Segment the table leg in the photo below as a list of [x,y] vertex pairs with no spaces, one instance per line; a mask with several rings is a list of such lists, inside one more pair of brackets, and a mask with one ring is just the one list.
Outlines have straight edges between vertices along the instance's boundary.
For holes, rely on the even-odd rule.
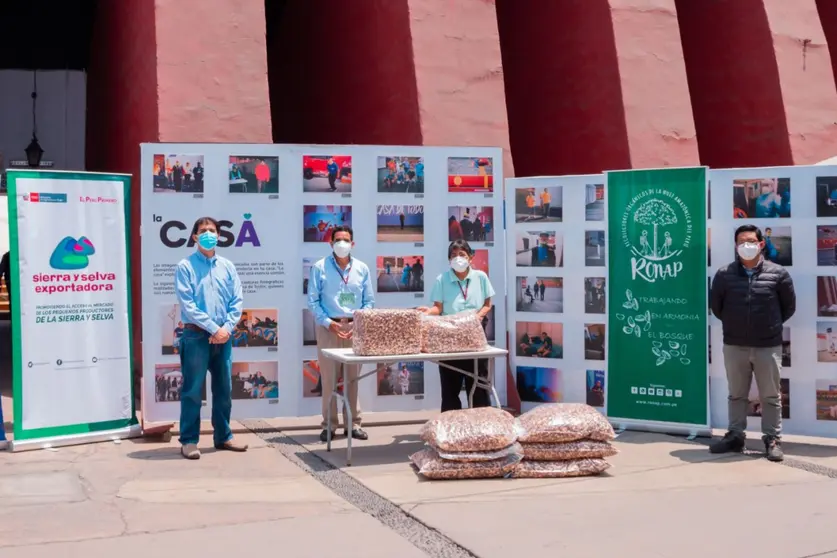
[[496,362],[494,358],[489,360],[489,383],[496,407],[500,409],[502,408],[495,386],[495,382]]
[[[348,401],[348,389],[350,381],[345,373],[343,375],[344,382],[343,399],[343,406],[345,414],[344,419],[347,423],[344,425],[348,440],[347,441],[347,458],[346,462],[347,466],[351,466],[352,450],[352,423],[353,419],[352,414],[351,407]],[[358,376],[360,376],[360,372],[362,369],[362,365],[358,365]],[[343,369],[343,365],[341,365],[341,370]]]
[[[330,400],[328,404],[326,432],[327,430],[327,452],[331,451],[332,434],[331,427],[331,407]],[[332,392],[330,398],[334,398],[338,396],[337,387],[338,372],[336,366],[334,370],[333,382],[332,386],[333,386]]]
[[473,409],[473,400],[474,394],[476,390],[479,379],[478,366],[478,360],[480,359],[475,358],[473,371],[474,373],[472,386],[470,390],[468,404],[469,409]]

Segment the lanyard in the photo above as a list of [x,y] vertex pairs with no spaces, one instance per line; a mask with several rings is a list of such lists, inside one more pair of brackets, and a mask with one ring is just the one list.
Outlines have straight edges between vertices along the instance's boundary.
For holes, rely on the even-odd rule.
[[464,289],[463,290],[462,282],[458,282],[457,284],[465,302],[467,302],[468,294],[468,289],[470,281],[470,279],[469,279],[467,280],[466,280]]
[[352,264],[350,259],[349,265],[346,267],[345,276],[340,268],[335,259],[334,260],[334,265],[344,284],[347,286],[350,275]]

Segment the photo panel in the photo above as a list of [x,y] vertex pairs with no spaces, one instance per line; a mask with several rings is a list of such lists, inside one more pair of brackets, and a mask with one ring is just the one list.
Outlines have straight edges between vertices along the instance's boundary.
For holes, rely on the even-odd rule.
[[304,257],[302,269],[303,273],[303,295],[308,295],[308,285],[312,266],[320,259],[318,258]]
[[415,255],[411,256],[378,256],[376,260],[377,280],[376,293],[416,293],[424,291],[424,256]]
[[389,364],[377,363],[377,396],[424,396],[424,361],[402,361]]
[[837,266],[837,225],[821,225],[817,227],[817,266]]
[[586,370],[586,404],[593,407],[603,408],[605,404],[605,370]]
[[161,335],[161,355],[178,355],[180,351],[180,341],[185,330],[181,315],[180,304],[166,304],[160,306],[158,318],[159,319]]
[[563,186],[547,186],[545,187],[527,187],[515,189],[515,223],[534,222],[563,222]]
[[515,330],[515,355],[521,357],[563,359],[563,324],[546,322],[517,322]]
[[493,159],[489,157],[449,157],[447,162],[448,178],[448,191],[451,193],[468,192],[493,193],[494,189],[493,164]]
[[321,379],[319,361],[315,359],[311,360],[304,360],[302,364],[302,394],[303,398],[317,398],[322,396],[322,383]]
[[793,265],[792,239],[791,227],[787,226],[768,227],[763,227],[763,232],[765,243],[763,252],[764,258],[785,267],[789,267]]
[[[154,394],[156,403],[179,403],[181,398],[181,392],[183,381],[180,362],[176,364],[159,364],[155,365],[155,389]],[[203,384],[201,394],[201,398],[203,407],[207,404],[207,385],[209,378]]]
[[244,156],[230,156],[228,168],[229,178],[229,193],[279,194],[279,158],[268,156]]
[[837,176],[816,177],[816,191],[817,217],[837,217]]
[[317,342],[316,335],[316,324],[313,313],[308,308],[304,308],[302,311],[303,346],[316,346]]
[[153,155],[153,193],[177,193],[200,194],[204,193],[204,155],[194,154],[157,154]]
[[303,192],[329,192],[352,193],[352,157],[345,155],[304,155],[302,160],[303,172]]
[[449,206],[448,211],[448,239],[451,243],[456,240],[465,240],[469,242],[493,242],[495,233],[494,208],[490,206]]
[[817,276],[817,317],[837,317],[837,277],[833,276]]
[[377,242],[401,242],[424,243],[424,205],[378,205],[377,210]]
[[789,178],[758,178],[754,179],[733,179],[733,213],[734,219],[784,218],[791,218],[791,183]]
[[496,342],[496,320],[495,315],[496,305],[493,305],[483,320],[483,326],[486,336],[487,341],[490,345]]
[[837,362],[837,321],[819,321],[817,324],[817,361],[823,363],[833,363]]
[[388,157],[380,156],[377,159],[377,192],[382,193],[424,193],[424,157],[394,156]]
[[585,184],[585,221],[605,221],[605,206],[604,199],[605,193],[604,184]]
[[352,226],[352,207],[341,205],[305,205],[303,208],[303,236],[304,242],[330,242],[333,229],[338,226]]
[[559,277],[544,277],[530,276],[522,277],[518,276],[516,280],[516,311],[521,312],[548,313],[562,313],[564,305],[564,279]]
[[585,266],[592,267],[596,266],[601,267],[605,266],[606,262],[605,241],[605,231],[585,231]]
[[552,231],[517,231],[515,241],[516,265],[520,267],[546,267],[555,268],[563,266],[563,234]]
[[275,361],[262,361],[258,362],[233,362],[232,367],[232,400],[257,400],[261,399],[276,400],[279,396],[279,364]]
[[238,348],[273,347],[277,347],[279,338],[278,331],[278,309],[254,309],[244,308],[241,317],[233,332],[233,347]]
[[585,313],[590,314],[606,314],[606,281],[605,277],[588,277],[584,279],[585,301]]
[[561,370],[554,368],[523,366],[516,366],[516,375],[517,389],[521,402],[528,403],[554,403],[563,401],[563,380]]
[[605,332],[606,328],[605,324],[584,324],[584,337],[585,359],[602,361],[606,360],[605,355]]
[[816,420],[829,421],[837,421],[837,380],[827,379],[817,379],[815,383],[816,397]]

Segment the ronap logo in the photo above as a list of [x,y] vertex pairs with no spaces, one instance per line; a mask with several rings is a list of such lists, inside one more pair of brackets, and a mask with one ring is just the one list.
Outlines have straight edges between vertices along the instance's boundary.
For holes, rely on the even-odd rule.
[[95,248],[93,244],[90,240],[83,236],[78,239],[68,236],[58,243],[51,256],[49,262],[50,267],[57,270],[77,270],[86,268],[89,264],[89,256],[95,254]]
[[693,228],[692,219],[688,208],[680,198],[668,190],[660,189],[648,189],[636,195],[631,201],[623,214],[621,224],[621,232],[623,243],[632,253],[631,264],[632,280],[640,278],[650,283],[676,277],[683,269],[683,264],[679,257],[690,245]]
[[[238,228],[236,233],[231,232],[237,228],[233,222],[226,220],[218,220],[219,229],[217,247],[226,248],[231,246],[240,247],[248,243],[255,247],[260,247],[260,241],[253,222],[251,212],[243,214],[244,220]],[[184,246],[194,247],[195,243],[191,235],[191,226],[177,220],[163,221],[163,216],[152,215],[153,222],[161,223],[159,235],[162,243],[169,248],[179,248]]]

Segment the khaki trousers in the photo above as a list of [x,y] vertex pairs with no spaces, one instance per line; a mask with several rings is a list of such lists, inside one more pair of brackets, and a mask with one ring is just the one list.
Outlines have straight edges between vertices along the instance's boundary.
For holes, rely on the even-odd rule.
[[728,397],[729,431],[743,435],[747,426],[747,416],[749,404],[749,394],[753,377],[756,381],[762,409],[761,425],[763,434],[780,438],[782,427],[782,409],[780,375],[781,377],[782,346],[759,348],[723,345],[724,360],[728,382]]
[[[336,399],[331,396],[335,388],[335,370],[338,371],[338,379],[341,375],[344,380],[344,394],[348,399],[352,417],[351,428],[348,424],[345,405],[343,409],[343,426],[350,430],[360,428],[362,420],[362,412],[358,400],[358,382],[359,366],[342,364],[343,374],[339,374],[341,363],[326,358],[322,353],[322,349],[351,347],[352,343],[351,339],[342,339],[324,327],[317,326],[317,336],[318,355],[322,385],[322,428],[334,431],[339,427]],[[327,425],[329,405],[331,406],[331,425]]]

